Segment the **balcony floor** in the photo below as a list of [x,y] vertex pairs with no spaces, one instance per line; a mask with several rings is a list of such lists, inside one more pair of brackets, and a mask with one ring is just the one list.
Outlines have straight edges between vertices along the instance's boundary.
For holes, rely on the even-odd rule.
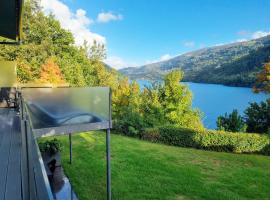
[[20,120],[18,115],[17,117],[16,111],[9,109],[0,109],[0,200],[22,200],[22,186],[21,163],[21,157],[22,143],[20,127]]

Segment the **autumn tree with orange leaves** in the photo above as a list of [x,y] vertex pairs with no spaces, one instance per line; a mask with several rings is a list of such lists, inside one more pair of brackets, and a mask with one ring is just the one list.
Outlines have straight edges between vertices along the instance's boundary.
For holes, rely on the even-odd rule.
[[63,85],[67,85],[67,83],[64,78],[60,69],[53,58],[50,58],[45,61],[45,63],[41,66],[41,70],[39,79],[36,80],[36,83],[45,84],[50,84],[56,86]]
[[263,70],[257,75],[258,84],[254,87],[254,91],[257,93],[261,92],[270,93],[270,62],[266,63],[265,62]]

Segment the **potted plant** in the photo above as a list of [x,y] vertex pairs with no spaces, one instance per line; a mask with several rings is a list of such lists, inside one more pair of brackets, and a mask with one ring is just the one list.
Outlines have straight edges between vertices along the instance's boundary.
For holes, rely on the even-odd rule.
[[60,157],[60,152],[62,149],[62,145],[60,141],[55,138],[51,140],[40,141],[39,144],[39,146],[42,156],[44,160],[53,159],[57,158],[55,157]]
[[52,181],[56,168],[61,168],[61,163],[60,152],[62,148],[62,145],[60,141],[55,138],[51,140],[44,140],[46,141],[41,140],[39,143],[39,146],[42,157],[45,167],[47,174],[50,180]]

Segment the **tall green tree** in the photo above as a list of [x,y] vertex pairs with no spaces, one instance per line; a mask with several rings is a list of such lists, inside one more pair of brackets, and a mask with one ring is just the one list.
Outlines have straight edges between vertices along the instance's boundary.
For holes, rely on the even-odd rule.
[[247,132],[266,133],[270,133],[270,99],[269,99],[264,102],[258,103],[250,103],[250,105],[245,111],[245,115],[247,126]]
[[159,88],[159,94],[160,100],[164,113],[164,117],[166,122],[177,126],[192,128],[200,129],[204,128],[201,122],[201,115],[199,111],[192,108],[192,94],[186,85],[180,83],[182,80],[184,75],[182,71],[175,70],[165,76],[164,81],[164,86]]
[[247,127],[243,118],[239,115],[237,110],[235,108],[232,113],[228,114],[226,112],[224,116],[219,116],[217,120],[217,129],[220,130],[228,131],[233,132],[245,132]]
[[140,88],[137,82],[133,81],[130,85],[128,78],[123,78],[119,80],[119,84],[117,88],[114,92],[114,99],[113,97],[114,105],[113,103],[115,122],[115,126],[118,130],[127,135],[135,136],[139,136],[139,135],[143,128],[146,128],[145,121],[142,114],[141,109],[141,101],[142,101]]
[[160,126],[166,124],[165,119],[163,108],[161,104],[159,96],[159,92],[158,87],[145,87],[142,93],[142,103],[141,108],[145,122],[145,125],[146,123],[148,127]]

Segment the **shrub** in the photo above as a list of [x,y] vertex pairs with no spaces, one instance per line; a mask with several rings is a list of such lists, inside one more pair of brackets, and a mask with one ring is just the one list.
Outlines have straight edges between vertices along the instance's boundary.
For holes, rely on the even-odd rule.
[[[265,135],[256,134],[235,133],[222,131],[218,131],[209,130],[199,133],[197,133],[196,136],[195,140],[200,144],[201,148],[218,151],[232,152],[239,153],[265,153],[264,150],[265,147],[270,144],[270,140],[269,136]],[[267,153],[270,154],[270,151]]]
[[247,127],[247,131],[250,132],[266,133],[270,133],[270,99],[268,99],[264,102],[258,103],[250,103],[250,105],[245,111],[245,115]]
[[219,116],[216,123],[217,123],[218,130],[221,130],[235,132],[245,132],[246,130],[246,125],[244,119],[239,115],[237,110],[232,110],[234,111],[230,114],[225,113],[225,115],[223,116]]
[[145,129],[142,134],[142,139],[148,140],[149,141],[162,143],[170,145],[186,147],[196,147],[198,146],[194,143],[194,139],[196,132],[191,129],[183,128],[178,128],[171,126],[164,126],[166,127],[162,127]]
[[51,155],[57,154],[56,153],[61,151],[62,147],[62,145],[59,140],[58,140],[54,138],[53,140],[49,140],[41,141],[38,143],[40,150],[43,153],[47,152]]
[[192,129],[182,128],[178,128],[171,126],[168,126],[164,127],[160,127],[159,129],[161,138],[161,142],[172,145],[190,147],[196,147],[196,143],[195,145],[194,140],[195,133]]
[[120,120],[115,120],[114,127],[115,130],[124,134],[125,135],[135,137],[140,137],[140,133],[145,126],[144,122],[142,118],[138,113],[130,111],[126,113],[125,117],[124,117]]
[[190,129],[179,128],[171,126],[162,127],[147,129],[142,133],[142,138],[149,141],[162,143],[176,146],[187,147],[191,147],[195,148],[208,150],[228,152],[243,153],[259,153],[263,154],[270,155],[270,138],[268,135],[245,133],[237,133],[222,131],[209,130],[197,131]]
[[144,130],[141,135],[141,138],[145,140],[147,140],[153,142],[158,142],[162,141],[160,139],[160,132],[158,128],[149,128],[145,130]]

